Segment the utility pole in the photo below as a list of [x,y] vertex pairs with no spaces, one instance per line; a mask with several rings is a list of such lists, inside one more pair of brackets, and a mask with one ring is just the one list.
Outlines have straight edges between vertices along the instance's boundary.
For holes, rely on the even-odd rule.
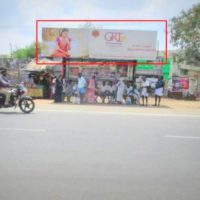
[[64,56],[62,59],[63,67],[62,72],[63,70],[63,78],[66,78],[66,58]]
[[13,54],[12,45],[11,41],[9,44],[10,48],[10,56],[12,59]]
[[159,57],[159,40],[157,40],[157,57]]

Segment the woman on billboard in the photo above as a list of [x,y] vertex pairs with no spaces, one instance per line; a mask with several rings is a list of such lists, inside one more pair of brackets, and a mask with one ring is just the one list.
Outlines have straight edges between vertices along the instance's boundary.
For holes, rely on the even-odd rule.
[[67,58],[70,57],[70,52],[69,52],[71,48],[71,39],[68,34],[69,32],[69,30],[67,29],[62,29],[62,30],[59,37],[57,37],[56,42],[57,46],[52,55],[52,57],[63,57]]

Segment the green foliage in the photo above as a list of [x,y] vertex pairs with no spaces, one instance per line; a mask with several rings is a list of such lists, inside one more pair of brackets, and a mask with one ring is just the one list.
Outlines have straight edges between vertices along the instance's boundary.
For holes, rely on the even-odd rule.
[[182,11],[180,15],[180,16],[172,18],[170,26],[171,26],[171,42],[176,46],[182,49],[183,51],[182,50],[179,56],[178,54],[178,59],[180,62],[184,60],[186,63],[199,65],[200,67],[200,3],[196,5],[195,5],[190,9],[187,11]]
[[[33,43],[29,45],[24,48],[22,48],[18,49],[13,52],[13,57],[19,59],[35,58],[35,43]],[[40,54],[41,47],[40,47],[41,45],[39,44],[39,52]]]

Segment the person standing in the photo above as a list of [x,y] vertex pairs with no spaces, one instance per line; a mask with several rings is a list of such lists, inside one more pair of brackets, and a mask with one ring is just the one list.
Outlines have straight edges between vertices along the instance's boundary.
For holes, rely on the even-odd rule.
[[78,90],[80,98],[80,103],[83,103],[84,101],[86,90],[87,83],[85,79],[82,75],[82,73],[79,73],[78,80]]
[[132,83],[127,83],[126,92],[127,96],[132,97],[133,95],[133,88],[131,84]]
[[50,89],[50,85],[48,81],[48,78],[45,76],[44,76],[42,81],[41,82],[43,86],[43,95],[44,99],[48,99],[50,95],[49,94]]
[[155,94],[155,102],[154,106],[160,106],[161,98],[163,95],[164,85],[163,76],[160,76],[157,82],[156,81]]
[[109,89],[110,97],[109,103],[114,103],[116,100],[116,93],[117,89],[115,84],[111,81],[110,80],[110,85]]
[[62,96],[63,88],[63,84],[62,75],[60,75],[57,79],[56,77],[56,81],[55,94],[55,103],[63,102],[62,101]]
[[93,77],[89,79],[88,87],[87,94],[87,101],[90,103],[95,103],[96,101],[95,91],[96,87],[96,83],[95,76],[91,76]]
[[51,81],[51,99],[54,99],[55,95],[56,81],[56,77],[54,76]]
[[140,88],[137,87],[136,83],[135,83],[133,88],[133,92],[134,102],[139,105],[140,105],[140,97],[141,93],[140,92]]
[[34,86],[34,80],[32,75],[30,74],[29,73],[27,80],[25,81],[25,85],[30,88]]
[[143,80],[142,76],[139,76],[139,77],[136,82],[138,91],[141,93],[142,89]]
[[73,86],[73,90],[72,95],[73,97],[71,101],[72,101],[72,103],[76,104],[80,104],[80,98],[78,88],[78,83],[76,82],[74,82]]
[[131,104],[133,103],[133,91],[134,93],[133,88],[130,82],[128,82],[126,88],[125,87],[126,93],[126,103],[130,105]]
[[149,82],[146,78],[147,77],[143,77],[142,81],[143,80],[142,82],[141,89],[142,103],[143,107],[144,105],[144,98],[146,101],[146,106],[148,106],[148,96],[149,96],[148,92]]
[[106,81],[103,81],[101,86],[100,89],[100,95],[103,105],[105,103],[106,95],[107,86]]
[[125,89],[125,85],[123,80],[122,79],[122,78],[118,81],[117,86],[117,95],[116,99],[118,104],[122,104],[123,102],[123,97]]
[[5,95],[6,97],[4,105],[7,106],[9,106],[9,102],[11,94],[11,91],[7,88],[10,87],[10,82],[7,77],[7,72],[8,71],[4,70],[1,72],[0,79],[0,93]]
[[66,85],[65,88],[65,95],[67,98],[67,103],[70,103],[71,102],[71,98],[73,94],[73,85],[72,80],[69,80]]

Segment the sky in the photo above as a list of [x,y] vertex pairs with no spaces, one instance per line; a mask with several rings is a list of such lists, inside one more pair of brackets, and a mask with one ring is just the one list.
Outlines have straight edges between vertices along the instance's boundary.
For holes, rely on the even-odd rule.
[[[165,19],[170,21],[171,18],[180,14],[181,10],[187,10],[200,1],[198,0],[133,0],[125,0],[121,1],[111,0],[7,0],[1,2],[0,23],[0,54],[10,54],[11,50],[15,50],[18,48],[22,48],[35,41],[35,21],[38,19],[102,19]],[[125,23],[117,24],[112,23],[108,24],[100,24],[100,27],[107,28],[146,30],[158,30],[159,49],[163,51],[165,47],[164,42],[164,26],[157,23],[148,24],[134,23],[135,24]],[[55,24],[54,22],[53,26],[65,26],[65,24]],[[169,49],[174,49],[174,47],[169,43]],[[52,26],[52,24],[47,24],[44,26]],[[72,25],[66,24],[67,27]]]

